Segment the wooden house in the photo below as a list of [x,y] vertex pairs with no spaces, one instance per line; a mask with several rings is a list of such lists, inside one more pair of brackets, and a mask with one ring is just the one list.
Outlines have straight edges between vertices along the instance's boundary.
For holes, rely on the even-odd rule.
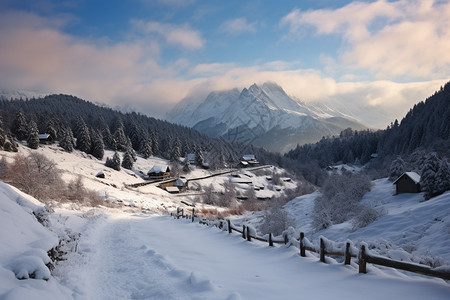
[[43,134],[38,134],[39,143],[42,144],[49,144],[53,143],[53,139],[50,134],[45,133]]
[[163,180],[169,178],[171,174],[170,171],[170,169],[168,165],[155,165],[148,171],[147,175],[148,175],[150,179],[157,180]]
[[407,193],[418,193],[421,191],[420,184],[420,175],[414,172],[405,172],[397,179],[392,183],[396,185],[396,194]]

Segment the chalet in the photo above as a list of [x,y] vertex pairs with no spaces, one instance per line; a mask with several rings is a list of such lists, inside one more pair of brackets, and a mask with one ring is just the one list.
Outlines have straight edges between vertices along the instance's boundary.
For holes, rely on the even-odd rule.
[[50,134],[45,133],[43,134],[38,134],[39,143],[42,144],[49,144],[53,143],[53,139]]
[[170,170],[169,166],[165,165],[155,165],[148,171],[147,175],[148,175],[150,179],[159,180],[163,180],[169,178],[171,174],[170,175]]
[[405,172],[397,179],[392,183],[396,185],[396,194],[407,193],[418,193],[421,191],[420,184],[420,175],[414,172]]
[[105,175],[103,171],[99,171],[96,175],[95,177],[100,178],[105,178]]

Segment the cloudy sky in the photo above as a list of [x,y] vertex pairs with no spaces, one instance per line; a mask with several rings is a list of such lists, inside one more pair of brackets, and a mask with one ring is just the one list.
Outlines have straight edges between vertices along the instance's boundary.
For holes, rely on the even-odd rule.
[[397,114],[399,119],[414,104],[430,95],[450,78],[450,3],[446,0],[351,1],[345,0],[247,1],[229,0],[110,0],[106,1],[70,0],[0,0],[0,88],[26,90],[42,93],[67,93],[92,101],[101,102],[111,105],[128,105],[151,116],[162,117],[168,109],[185,97],[205,97],[209,91],[249,86],[253,83],[276,82],[290,94],[304,101],[330,101],[334,99],[345,99],[351,105],[361,104],[386,109]]

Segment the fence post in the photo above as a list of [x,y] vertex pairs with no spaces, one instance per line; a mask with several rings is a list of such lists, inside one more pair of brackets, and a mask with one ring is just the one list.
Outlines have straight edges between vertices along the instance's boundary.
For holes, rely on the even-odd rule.
[[195,208],[193,208],[192,211],[192,222],[194,222],[195,216]]
[[250,230],[249,226],[246,227],[247,233],[247,241],[251,241],[251,237]]
[[367,273],[366,266],[367,260],[366,262],[365,245],[361,245],[360,253],[359,254],[358,259],[359,269],[359,273]]
[[223,227],[223,222],[224,221],[220,220],[219,227],[219,229],[222,229]]
[[228,233],[231,234],[232,232],[231,223],[230,219],[227,219],[228,229]]
[[320,238],[320,261],[325,263],[325,244],[323,238]]
[[245,225],[243,225],[242,234],[242,238],[246,239],[244,238],[246,238],[245,233],[245,229],[246,229]]
[[284,244],[286,245],[288,242],[288,237],[286,233],[284,236]]
[[304,236],[304,232],[300,232],[300,256],[302,257],[306,257],[305,248],[304,244],[303,243]]
[[269,246],[273,246],[272,233],[269,233]]
[[349,242],[348,242],[346,243],[345,258],[345,265],[349,265],[351,262],[350,244]]
[[184,218],[184,209],[181,209],[181,217]]

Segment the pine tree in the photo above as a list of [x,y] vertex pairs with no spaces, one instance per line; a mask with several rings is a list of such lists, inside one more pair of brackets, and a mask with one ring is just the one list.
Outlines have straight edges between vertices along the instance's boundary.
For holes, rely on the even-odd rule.
[[52,117],[48,122],[46,128],[46,133],[50,135],[53,141],[54,141],[58,138],[56,129],[55,128],[54,120]]
[[124,132],[123,126],[119,126],[114,133],[113,138],[114,143],[113,148],[118,151],[126,151],[127,147],[127,138]]
[[124,168],[129,169],[131,170],[133,166],[133,159],[129,151],[126,151],[124,154],[121,166]]
[[196,164],[201,167],[203,165],[204,161],[204,159],[201,151],[199,147],[196,147],[195,152],[196,158],[195,156]]
[[100,160],[103,158],[104,154],[104,145],[102,137],[99,133],[94,130],[91,130],[92,143],[91,144],[91,154],[95,157]]
[[29,131],[27,141],[27,145],[32,149],[37,149],[39,146],[39,141],[37,124],[32,120],[31,120],[29,124]]
[[135,150],[133,148],[131,141],[129,137],[127,137],[127,144],[126,153],[127,151],[130,155],[134,163],[135,162],[137,161],[137,158]]
[[67,152],[72,152],[74,147],[74,140],[72,132],[70,128],[67,128],[62,131],[62,135],[59,144],[59,146],[65,150]]
[[152,151],[153,155],[157,155],[159,152],[159,147],[158,138],[155,131],[151,131],[150,136],[150,140],[152,147]]
[[439,169],[436,175],[437,179],[436,186],[437,193],[441,194],[449,190],[450,190],[450,167],[447,161],[443,160],[442,160],[440,164]]
[[1,118],[0,119],[0,150],[3,150],[4,149],[4,145],[6,141],[6,137],[3,127],[3,122]]
[[427,155],[424,163],[421,174],[421,188],[424,193],[425,191],[424,197],[426,201],[433,197],[440,193],[439,188],[439,182],[438,173],[441,163],[441,162],[435,153],[431,153]]
[[28,138],[29,134],[28,129],[28,125],[26,119],[24,115],[21,111],[19,111],[16,116],[16,117],[13,122],[11,130],[12,132],[18,140],[24,140]]
[[180,141],[178,137],[176,137],[175,141],[174,141],[171,155],[170,160],[173,162],[179,162],[179,159],[181,155],[181,149],[180,151],[181,145]]
[[120,168],[121,164],[119,153],[115,152],[112,159],[111,160],[108,156],[105,163],[105,166],[109,167],[118,171],[120,171],[121,167]]
[[84,122],[82,118],[78,119],[80,121],[77,127],[78,132],[76,144],[76,148],[86,153],[90,153],[91,147],[91,143],[92,143],[90,134],[89,129],[85,123]]
[[399,156],[391,163],[390,170],[390,175],[389,179],[391,180],[395,180],[405,172],[405,163],[403,159]]
[[149,139],[146,138],[142,140],[142,144],[140,148],[140,151],[143,157],[144,158],[146,159],[153,155],[152,151],[152,147],[150,142]]

